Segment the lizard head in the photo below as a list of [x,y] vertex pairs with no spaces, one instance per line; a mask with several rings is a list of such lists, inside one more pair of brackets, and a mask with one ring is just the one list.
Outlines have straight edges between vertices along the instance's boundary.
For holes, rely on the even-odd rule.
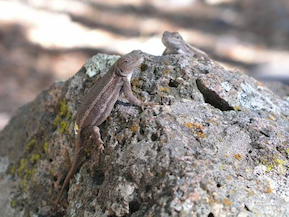
[[168,48],[177,48],[184,43],[184,41],[181,35],[177,32],[170,32],[166,31],[163,33],[162,40],[163,44]]
[[118,74],[124,77],[125,76],[129,76],[135,68],[136,68],[142,63],[143,59],[142,54],[141,56],[142,51],[138,50],[133,50],[133,51],[123,56],[119,59],[117,61],[115,64],[115,68],[117,69],[117,74]]

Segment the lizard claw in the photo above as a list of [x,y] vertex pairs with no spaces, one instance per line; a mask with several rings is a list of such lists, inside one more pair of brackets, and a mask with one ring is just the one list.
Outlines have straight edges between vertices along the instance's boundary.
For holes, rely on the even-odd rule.
[[104,145],[103,147],[104,142],[101,140],[100,139],[98,146],[98,151],[101,153],[105,152],[104,151]]

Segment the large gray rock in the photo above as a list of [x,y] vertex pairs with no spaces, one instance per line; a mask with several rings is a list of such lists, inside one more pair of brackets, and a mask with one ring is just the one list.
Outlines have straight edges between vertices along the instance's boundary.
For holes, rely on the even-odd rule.
[[141,67],[135,71],[132,80],[132,86],[135,93],[140,99],[159,104],[142,110],[129,104],[125,99],[121,98],[105,123],[101,124],[101,132],[105,145],[105,152],[98,158],[92,142],[86,146],[84,162],[79,171],[70,182],[68,193],[64,197],[62,207],[57,213],[52,213],[52,204],[58,195],[61,185],[69,167],[68,153],[72,159],[75,139],[74,120],[79,103],[95,79],[99,78],[118,57],[99,54],[91,59],[76,75],[66,82],[57,83],[44,93],[40,94],[36,100],[20,109],[10,123],[0,134],[0,153],[3,159],[9,159],[9,167],[1,182],[7,185],[7,191],[0,191],[1,195],[0,207],[6,207],[7,215],[13,216],[63,216],[155,216],[289,216],[289,182],[288,178],[289,134],[289,103],[275,95],[262,84],[238,71],[228,71],[213,62],[205,63],[194,58],[181,55],[168,55],[163,57],[145,56],[145,60]]

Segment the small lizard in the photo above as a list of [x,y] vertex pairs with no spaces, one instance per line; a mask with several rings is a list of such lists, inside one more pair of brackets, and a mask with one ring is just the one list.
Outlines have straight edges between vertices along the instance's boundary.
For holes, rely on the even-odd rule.
[[149,103],[145,103],[141,101],[133,95],[131,88],[130,80],[134,69],[138,67],[143,61],[140,50],[135,50],[119,58],[105,75],[95,82],[96,83],[85,96],[76,115],[76,123],[78,127],[78,137],[75,146],[75,150],[74,159],[69,171],[65,179],[58,197],[54,204],[54,208],[56,208],[60,201],[63,193],[71,178],[79,167],[83,150],[85,145],[91,136],[92,136],[98,148],[99,152],[104,150],[103,144],[98,127],[104,122],[111,112],[114,105],[122,92],[131,104],[139,106],[143,109],[143,106],[152,105]]
[[183,39],[181,35],[177,32],[170,32],[166,31],[163,33],[162,40],[163,44],[167,47],[166,48],[162,55],[171,54],[184,54],[188,55],[188,54],[196,57],[199,58],[203,57],[206,61],[210,60],[207,54],[203,51],[186,43]]

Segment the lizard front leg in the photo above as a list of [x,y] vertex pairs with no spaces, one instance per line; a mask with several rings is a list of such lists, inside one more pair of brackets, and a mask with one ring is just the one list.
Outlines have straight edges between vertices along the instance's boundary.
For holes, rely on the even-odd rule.
[[147,103],[143,102],[140,100],[135,96],[134,95],[131,89],[131,85],[129,81],[126,79],[124,79],[124,81],[123,92],[128,101],[132,104],[137,106],[141,107],[142,110],[144,110],[144,106],[150,106],[155,104],[152,103]]
[[171,50],[167,48],[163,51],[162,55],[172,54]]
[[141,107],[141,108],[143,111],[145,106],[149,106],[158,105],[155,103],[149,103],[143,102],[140,100],[135,96],[134,95],[132,91],[130,82],[126,79],[125,79],[123,88],[123,92],[128,101],[132,104],[137,106]]

